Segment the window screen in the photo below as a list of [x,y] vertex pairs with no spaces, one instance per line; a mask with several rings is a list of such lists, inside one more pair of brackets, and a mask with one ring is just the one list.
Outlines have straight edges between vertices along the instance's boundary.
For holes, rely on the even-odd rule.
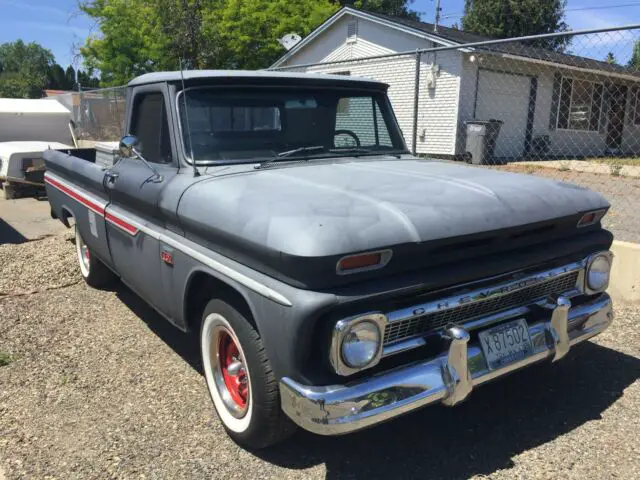
[[163,95],[160,93],[137,94],[134,103],[133,122],[131,133],[137,137],[140,143],[140,149],[143,156],[148,162],[159,163],[171,163],[171,151],[167,113],[165,107]]
[[599,129],[603,95],[603,86],[592,82],[567,78],[563,78],[560,105],[557,125],[559,129],[565,129],[583,131],[596,131]]

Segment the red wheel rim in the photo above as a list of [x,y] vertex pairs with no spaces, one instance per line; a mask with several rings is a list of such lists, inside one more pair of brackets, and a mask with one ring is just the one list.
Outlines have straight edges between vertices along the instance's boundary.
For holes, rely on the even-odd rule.
[[227,332],[221,332],[219,336],[218,343],[219,364],[225,386],[231,398],[236,405],[242,409],[246,407],[249,396],[249,385],[248,378],[244,361],[234,340]]

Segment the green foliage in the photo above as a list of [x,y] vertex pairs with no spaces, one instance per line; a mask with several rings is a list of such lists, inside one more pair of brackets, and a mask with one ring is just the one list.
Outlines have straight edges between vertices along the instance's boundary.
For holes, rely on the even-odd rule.
[[249,69],[265,68],[285,52],[277,40],[288,33],[294,32],[304,37],[337,10],[338,6],[330,0],[308,0],[292,2],[288,0],[225,0],[221,8],[213,9],[203,13],[202,30],[206,41],[209,47],[201,52],[202,61],[205,65],[218,68]]
[[353,6],[359,9],[376,13],[407,18],[415,20],[420,20],[417,12],[410,10],[409,4],[413,4],[414,0],[340,0],[340,4],[344,6]]
[[609,52],[606,57],[605,60],[606,63],[613,65],[617,64],[617,60],[613,52]]
[[294,32],[304,36],[320,24],[340,7],[334,0],[217,0],[140,0],[133,2],[126,0],[87,0],[79,6],[83,12],[96,21],[102,34],[91,36],[81,50],[86,66],[100,71],[103,85],[121,85],[138,75],[152,71],[178,69],[183,59],[185,65],[190,68],[265,68],[285,51],[278,41],[284,34]]
[[0,64],[2,68],[0,75],[0,96],[19,98],[37,98],[42,96],[42,90],[48,85],[50,68],[54,65],[53,53],[34,42],[26,44],[20,39],[15,42],[0,44]]
[[13,362],[14,359],[13,356],[5,352],[0,351],[0,367],[6,366]]
[[[568,26],[563,20],[567,0],[465,0],[465,14],[462,20],[463,30],[495,38],[508,38],[568,31]],[[564,50],[570,41],[569,37],[558,38],[535,42],[535,46],[549,48],[560,51]]]
[[631,58],[628,63],[629,67],[635,70],[640,71],[640,40],[636,41],[633,48],[633,52]]

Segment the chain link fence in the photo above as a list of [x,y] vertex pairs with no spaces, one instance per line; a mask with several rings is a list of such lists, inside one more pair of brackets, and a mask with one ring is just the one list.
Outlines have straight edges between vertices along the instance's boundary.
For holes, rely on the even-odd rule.
[[[372,57],[359,55],[362,50],[352,43],[350,51],[332,52],[333,60],[312,64],[285,64],[276,70],[330,73],[372,78],[390,84],[389,95],[408,146],[416,154],[432,158],[467,162],[494,168],[544,176],[585,186],[601,192],[613,204],[606,225],[621,239],[640,243],[640,72],[634,68],[633,49],[640,40],[640,25],[506,40],[488,41],[479,37],[475,42]],[[457,31],[444,28],[446,34],[453,37]]]
[[75,130],[80,146],[90,146],[98,142],[107,142],[119,141],[124,132],[126,93],[126,87],[107,88],[86,90],[75,92],[67,92],[52,96],[72,112],[72,118],[75,124]]

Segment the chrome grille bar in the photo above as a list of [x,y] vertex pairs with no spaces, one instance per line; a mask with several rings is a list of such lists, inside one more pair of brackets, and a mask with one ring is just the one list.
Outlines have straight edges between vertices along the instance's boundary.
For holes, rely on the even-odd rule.
[[441,329],[450,324],[462,325],[475,319],[502,311],[532,304],[552,294],[563,294],[580,288],[581,271],[584,267],[584,262],[576,262],[565,266],[534,274],[515,276],[508,280],[503,280],[488,287],[474,289],[468,285],[466,291],[425,303],[386,313],[389,322],[385,330],[384,339],[385,346],[427,334]]

